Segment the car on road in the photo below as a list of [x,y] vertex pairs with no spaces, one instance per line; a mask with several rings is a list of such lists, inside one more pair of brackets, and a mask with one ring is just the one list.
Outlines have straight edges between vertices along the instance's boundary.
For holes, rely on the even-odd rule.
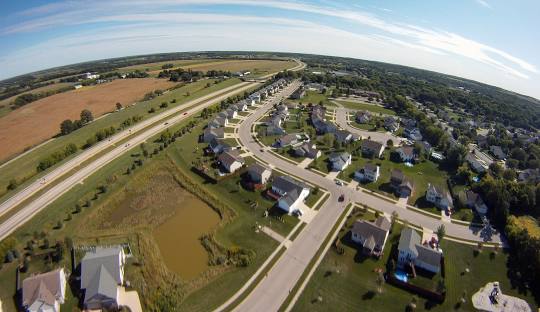
[[260,152],[264,152],[264,149],[260,149]]
[[345,199],[344,194],[341,194],[338,199],[339,202],[343,202]]
[[343,182],[340,180],[336,179],[335,182],[337,185],[342,186],[343,186]]
[[184,111],[183,115],[187,115],[189,113],[185,112]]
[[164,125],[168,125],[170,123],[166,122],[165,121]]

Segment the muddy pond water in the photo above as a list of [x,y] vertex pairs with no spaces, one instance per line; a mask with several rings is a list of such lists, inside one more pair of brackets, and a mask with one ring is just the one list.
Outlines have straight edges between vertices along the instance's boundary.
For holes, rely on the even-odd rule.
[[192,279],[196,277],[208,268],[208,255],[198,238],[212,230],[220,221],[219,215],[210,207],[205,203],[193,195],[186,192],[184,199],[178,206],[174,215],[154,230],[153,235],[157,243],[164,261],[169,270],[176,273],[182,278],[188,280]]

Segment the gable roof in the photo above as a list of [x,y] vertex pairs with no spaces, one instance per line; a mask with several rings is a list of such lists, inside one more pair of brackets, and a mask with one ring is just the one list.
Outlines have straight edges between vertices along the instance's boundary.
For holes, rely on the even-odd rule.
[[279,176],[273,180],[272,187],[273,187],[288,193],[294,190],[300,191],[306,188],[309,189],[307,185],[302,182],[296,180],[289,176]]
[[417,260],[428,264],[437,267],[441,266],[440,265],[442,254],[436,250],[435,250],[430,247],[421,245],[422,244],[418,244],[414,247],[416,247],[418,255]]
[[103,297],[114,299],[117,300],[117,287],[118,285],[115,279],[103,264],[99,266],[99,267],[96,273],[90,281],[85,289],[85,293],[84,304],[95,299],[99,300]]
[[81,288],[85,289],[89,286],[96,275],[99,274],[102,267],[106,269],[110,275],[114,278],[116,284],[121,284],[122,280],[120,262],[120,257],[123,251],[120,247],[105,248],[97,247],[95,250],[87,252],[81,262]]
[[391,181],[396,181],[402,182],[404,179],[404,175],[402,171],[398,169],[393,169],[391,172]]
[[376,245],[377,245],[382,247],[387,234],[389,230],[386,226],[385,222],[378,219],[385,219],[384,217],[380,217],[374,222],[369,222],[365,220],[356,220],[351,231],[366,240],[372,240],[372,244],[367,244],[371,246],[363,246],[372,249]]
[[371,163],[366,163],[363,168],[364,172],[375,172],[377,170],[377,166]]
[[234,151],[228,151],[224,152],[218,156],[218,159],[223,165],[228,166],[232,165],[235,162],[239,162],[242,164],[244,163],[244,159],[238,154],[237,150],[232,150]]
[[362,147],[361,145],[362,150],[367,149],[371,151],[377,152],[381,150],[383,146],[381,143],[375,141],[369,140],[363,140],[362,143]]
[[420,244],[421,240],[421,238],[417,232],[413,229],[409,227],[405,228],[401,231],[401,233],[400,238],[398,246],[398,250],[402,250],[407,251],[412,254],[416,257],[418,256],[418,252],[416,248],[416,244]]
[[261,175],[266,171],[270,171],[270,169],[258,163],[254,163],[248,168],[248,172],[251,174],[252,173],[256,174],[260,176]]
[[405,156],[409,157],[413,157],[414,155],[414,147],[410,146],[405,146],[398,148],[398,152],[401,151]]
[[54,306],[55,302],[63,296],[62,292],[63,282],[65,282],[65,278],[62,278],[64,271],[63,269],[58,269],[53,271],[28,277],[23,280],[22,289],[22,296],[23,294],[22,302],[23,306],[29,306],[37,302],[39,302],[50,306]]

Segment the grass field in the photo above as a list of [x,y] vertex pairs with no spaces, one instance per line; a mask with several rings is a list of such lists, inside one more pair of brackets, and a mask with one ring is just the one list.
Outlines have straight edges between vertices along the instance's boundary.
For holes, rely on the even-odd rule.
[[[53,169],[53,166],[38,176],[36,172],[36,167],[41,159],[62,148],[69,143],[73,143],[80,147],[85,143],[88,138],[94,135],[97,130],[112,126],[118,127],[125,120],[134,116],[141,116],[145,119],[154,115],[147,113],[151,107],[155,107],[159,113],[159,104],[164,101],[169,102],[168,108],[173,108],[186,102],[233,85],[241,81],[237,79],[229,79],[217,84],[212,84],[210,88],[206,88],[207,80],[188,84],[149,101],[140,102],[135,105],[117,112],[108,115],[95,121],[88,125],[75,131],[68,135],[60,137],[44,145],[37,148],[2,167],[0,171],[0,198],[5,198],[7,192],[6,187],[11,179],[15,179],[23,184],[19,188],[31,182],[31,178],[40,176]],[[169,103],[174,99],[176,99],[176,103]],[[190,95],[186,96],[187,91]]]
[[389,151],[385,150],[383,154],[385,160],[375,159],[368,159],[361,156],[353,157],[353,161],[351,165],[338,175],[340,178],[347,181],[351,181],[355,171],[361,168],[367,163],[371,163],[380,166],[380,177],[376,182],[364,184],[363,187],[372,190],[385,193],[389,192],[388,184],[390,180],[391,170],[398,169],[402,171],[406,177],[410,179],[413,183],[413,193],[408,200],[409,204],[420,204],[421,208],[428,208],[422,201],[418,202],[425,194],[428,183],[434,184],[446,189],[447,187],[446,181],[448,176],[446,172],[438,168],[437,164],[428,160],[416,164],[412,167],[408,167],[401,163],[397,163],[389,160]]
[[142,64],[129,66],[125,67],[122,67],[117,70],[118,72],[123,73],[131,72],[136,70],[149,72],[153,72],[157,71],[158,72],[162,70],[162,66],[166,64],[173,64],[175,68],[182,66],[189,65],[206,63],[210,62],[214,62],[216,60],[208,59],[204,59],[175,60],[159,62]]
[[[345,251],[344,255],[339,255],[334,248],[330,249],[321,263],[294,307],[293,311],[404,311],[414,295],[388,284],[384,285],[381,295],[376,292],[377,285],[375,269],[384,269],[393,245],[397,245],[401,226],[397,225],[386,243],[384,255],[382,259],[365,258],[359,254],[357,247],[348,240],[350,228],[356,218],[362,218],[370,220],[374,220],[374,215],[367,212],[364,216],[358,214],[349,219],[345,228],[340,234],[342,245]],[[424,299],[418,298],[416,311],[474,311],[471,302],[471,296],[481,287],[490,281],[499,281],[504,294],[515,295],[527,300],[530,304],[534,304],[532,297],[512,288],[512,282],[507,278],[506,269],[507,254],[499,250],[496,254],[492,254],[490,249],[486,248],[478,255],[474,257],[473,247],[459,244],[443,240],[442,245],[445,255],[445,280],[447,291],[446,301],[441,305],[429,303]],[[458,308],[457,303],[462,295],[465,290],[467,302]],[[462,274],[467,266],[471,272]]]
[[380,113],[388,115],[396,115],[396,114],[393,110],[387,109],[381,106],[367,103],[354,102],[342,101],[336,101],[345,107],[350,109],[361,110],[366,110],[375,113],[379,114]]
[[171,82],[149,78],[142,79],[117,79],[112,82],[53,95],[28,104],[16,110],[0,119],[0,160],[5,160],[56,135],[60,132],[60,123],[67,119],[76,120],[80,118],[80,114],[83,109],[89,109],[96,119],[102,115],[117,110],[115,105],[118,101],[125,106],[130,105],[139,100],[148,92],[160,89],[166,89],[175,85]]

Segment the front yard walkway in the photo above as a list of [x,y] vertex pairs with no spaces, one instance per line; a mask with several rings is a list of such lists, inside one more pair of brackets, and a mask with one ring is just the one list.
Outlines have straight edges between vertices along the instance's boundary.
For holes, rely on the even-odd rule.
[[265,233],[272,238],[278,242],[281,243],[287,248],[290,246],[291,242],[281,235],[270,228],[265,226],[264,225],[261,229],[261,231]]
[[310,158],[305,158],[304,160],[300,162],[297,166],[301,168],[305,168],[314,160]]
[[337,171],[332,171],[328,173],[325,177],[331,180],[335,180],[338,175],[341,172]]

